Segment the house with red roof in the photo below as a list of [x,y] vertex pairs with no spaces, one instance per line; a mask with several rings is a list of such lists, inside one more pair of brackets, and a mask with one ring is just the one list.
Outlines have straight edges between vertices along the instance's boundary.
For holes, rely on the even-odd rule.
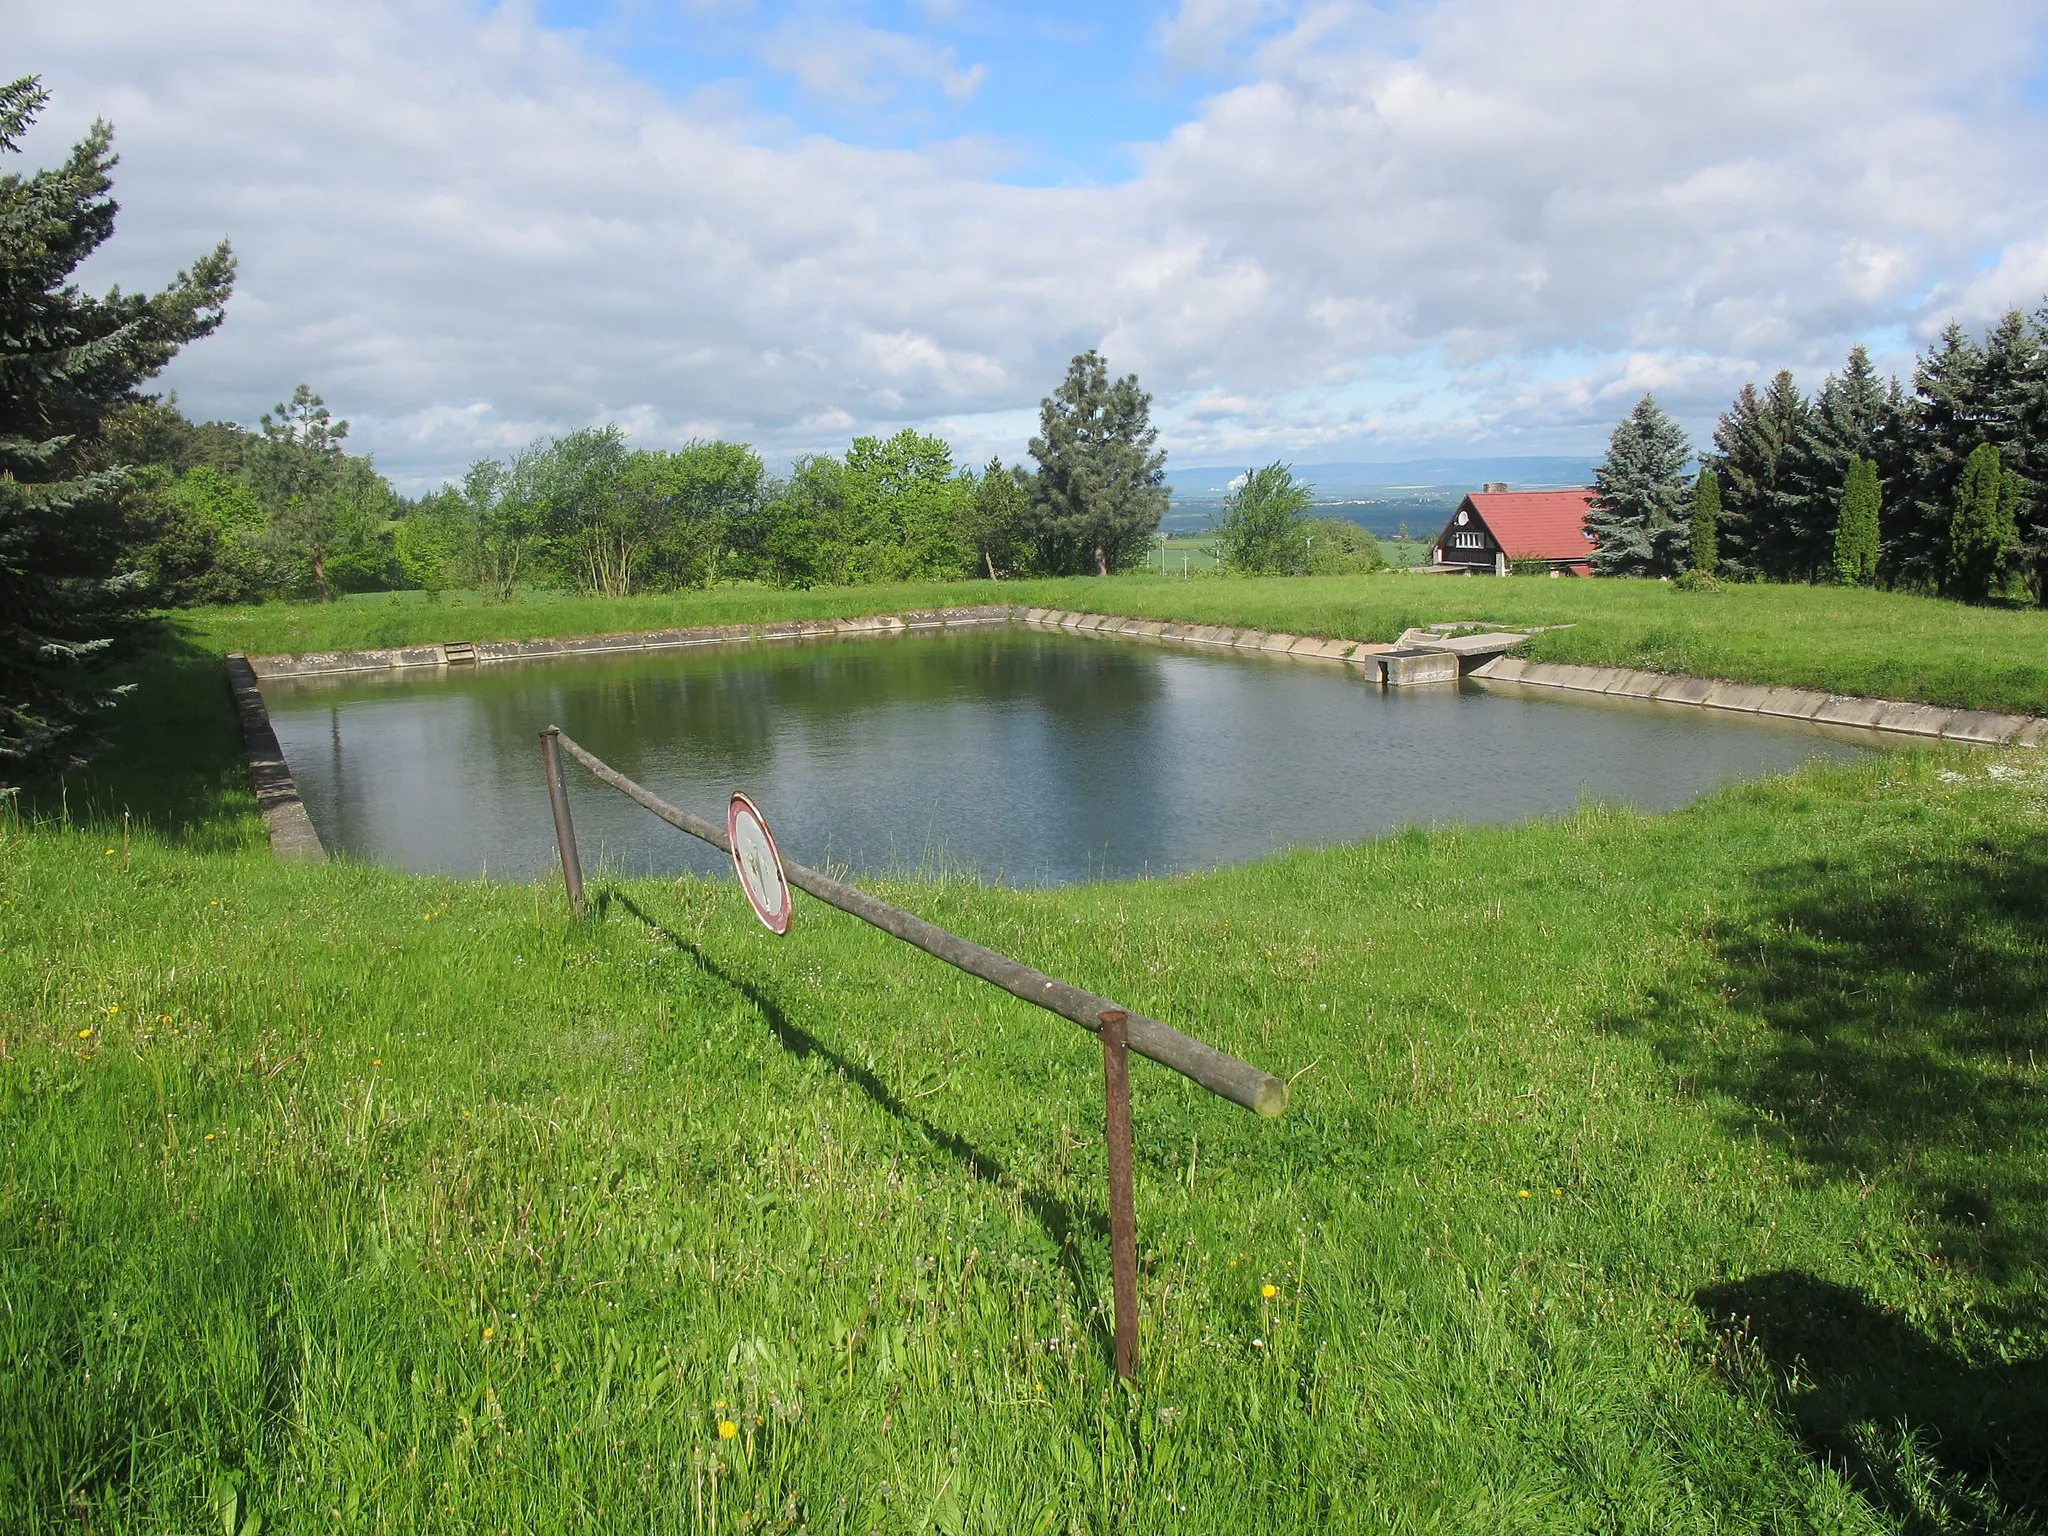
[[1552,574],[1592,575],[1588,557],[1596,543],[1584,526],[1595,492],[1589,488],[1513,492],[1505,484],[1493,483],[1464,497],[1431,551],[1431,569],[1446,573],[1507,575],[1512,561],[1541,561],[1549,565]]

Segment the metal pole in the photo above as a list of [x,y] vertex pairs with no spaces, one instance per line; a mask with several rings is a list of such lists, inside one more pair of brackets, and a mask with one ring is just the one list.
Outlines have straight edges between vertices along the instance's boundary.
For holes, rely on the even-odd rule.
[[1137,1369],[1136,1235],[1132,1161],[1132,1140],[1125,1011],[1111,1008],[1099,1016],[1105,1075],[1106,1138],[1110,1203],[1116,1370],[1124,1379],[1135,1380]]
[[579,917],[584,916],[585,908],[580,862],[561,768],[559,748],[561,733],[558,727],[550,726],[540,733],[549,793],[563,876],[571,904]]

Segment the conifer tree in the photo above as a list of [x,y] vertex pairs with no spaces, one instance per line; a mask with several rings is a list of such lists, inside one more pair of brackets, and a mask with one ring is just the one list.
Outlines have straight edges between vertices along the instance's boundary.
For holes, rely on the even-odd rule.
[[1672,576],[1683,572],[1687,552],[1686,487],[1681,473],[1693,450],[1683,429],[1657,405],[1652,395],[1646,393],[1612,433],[1608,454],[1594,474],[1595,496],[1584,525],[1598,542],[1589,560],[1597,575]]
[[1766,573],[1782,580],[1816,580],[1832,572],[1834,537],[1840,491],[1853,458],[1870,457],[1882,463],[1890,451],[1901,403],[1879,378],[1864,347],[1853,348],[1842,374],[1829,376],[1815,400],[1807,422],[1789,449],[1772,502],[1767,538],[1761,542],[1760,561]]
[[1732,574],[1751,577],[1768,574],[1767,557],[1780,543],[1773,537],[1772,518],[1786,455],[1805,427],[1811,411],[1789,371],[1780,370],[1760,396],[1754,385],[1745,384],[1714,430],[1715,468],[1723,498],[1717,550],[1723,569]]
[[1980,399],[1984,360],[1982,351],[1958,324],[1951,323],[1928,353],[1915,361],[1913,398],[1909,410],[1906,470],[1911,487],[1891,518],[1884,546],[1884,564],[1891,580],[1904,587],[1940,591],[1948,581],[1949,535],[1964,463],[1982,438]]
[[1973,602],[2006,595],[2019,542],[2015,518],[2022,491],[2019,477],[2002,469],[1998,448],[1983,442],[1970,453],[1961,478],[1951,524],[1947,593]]
[[[217,327],[232,286],[234,262],[225,241],[157,295],[110,292],[103,300],[85,295],[71,282],[75,271],[113,232],[111,128],[97,121],[61,166],[30,175],[0,175],[0,773],[13,777],[31,762],[77,752],[79,724],[112,698],[98,673],[145,594],[124,550],[123,468],[110,454],[102,423],[185,344]],[[33,76],[0,87],[0,156],[11,152],[49,97]]]
[[1090,569],[1105,576],[1142,557],[1169,504],[1164,478],[1165,452],[1156,449],[1157,431],[1149,423],[1150,398],[1132,374],[1112,382],[1102,357],[1093,350],[1073,357],[1062,385],[1042,401],[1040,431],[1027,445],[1039,467],[1031,482],[1034,532],[1041,568],[1052,574],[1077,574]]
[[1722,501],[1718,474],[1711,468],[1702,468],[1695,485],[1690,515],[1688,567],[1706,576],[1717,576],[1719,568],[1718,544]]
[[1843,485],[1835,535],[1834,562],[1836,577],[1843,585],[1869,585],[1876,577],[1880,544],[1880,513],[1881,491],[1875,461],[1860,456],[1852,460]]

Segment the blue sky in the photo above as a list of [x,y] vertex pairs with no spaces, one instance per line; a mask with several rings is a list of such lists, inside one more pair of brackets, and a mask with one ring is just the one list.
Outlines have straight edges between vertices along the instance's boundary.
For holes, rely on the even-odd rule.
[[[708,88],[738,90],[761,112],[789,120],[796,130],[879,147],[914,147],[971,137],[990,139],[1005,152],[993,165],[995,179],[1031,186],[1122,181],[1135,173],[1129,145],[1161,139],[1188,116],[1220,72],[1170,67],[1155,43],[1165,11],[1153,7],[1078,4],[1020,5],[963,0],[950,4],[662,4],[647,0],[550,0],[538,13],[545,25],[571,30],[638,77],[680,97]],[[805,34],[843,59],[845,74],[830,80],[808,79],[787,57],[789,39]],[[873,58],[861,58],[862,43],[876,50]]]
[[1175,0],[1125,7],[981,0],[281,0],[0,0],[0,34],[55,93],[29,159],[46,164],[98,114],[119,131],[121,231],[86,278],[153,288],[226,233],[242,264],[228,323],[164,376],[193,414],[249,422],[303,379],[323,394],[401,484],[422,489],[537,437],[606,421],[657,447],[713,435],[752,442],[774,463],[908,425],[947,436],[962,459],[1021,456],[1041,398],[1088,346],[1149,388],[1176,465],[1385,461],[1470,454],[1597,454],[1614,423],[1649,390],[1702,441],[1737,388],[1786,366],[1812,387],[1858,343],[1901,372],[1951,317],[1975,328],[2048,293],[2048,13],[2034,0],[1937,7],[1913,0]]

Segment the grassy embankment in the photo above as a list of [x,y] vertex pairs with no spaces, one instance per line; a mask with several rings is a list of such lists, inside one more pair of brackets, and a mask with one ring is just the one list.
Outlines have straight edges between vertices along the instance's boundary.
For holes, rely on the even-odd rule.
[[1538,637],[1528,653],[1542,659],[1626,666],[1979,708],[2048,714],[2048,611],[1977,608],[1879,591],[1753,584],[1697,595],[1652,582],[1430,577],[1390,572],[1370,577],[1182,580],[1151,575],[1001,583],[974,582],[781,592],[748,587],[620,601],[549,596],[503,606],[360,599],[328,606],[303,604],[200,611],[180,621],[193,642],[212,652],[239,649],[258,654],[439,641],[515,638],[858,614],[998,602],[1387,641],[1409,627],[1453,618],[1574,627]]
[[[1128,1394],[1108,1371],[1098,1055],[1088,1039],[808,901],[787,941],[760,932],[729,883],[604,883],[590,925],[572,926],[558,891],[276,865],[261,852],[214,663],[195,645],[157,653],[135,730],[180,721],[74,786],[70,803],[146,810],[126,868],[105,826],[31,827],[0,853],[0,1361],[0,1525],[122,1529],[655,1530],[2010,1529],[2048,1514],[2048,1040],[2048,787],[2039,758],[1928,750],[1736,788],[1671,817],[1590,809],[1556,823],[1408,836],[1185,879],[1031,893],[951,884],[897,889],[908,906],[1297,1077],[1288,1116],[1265,1125],[1142,1063],[1136,1069],[1145,1379]],[[1502,619],[1524,584],[1438,583],[1414,616],[1437,619],[1471,585]]]

